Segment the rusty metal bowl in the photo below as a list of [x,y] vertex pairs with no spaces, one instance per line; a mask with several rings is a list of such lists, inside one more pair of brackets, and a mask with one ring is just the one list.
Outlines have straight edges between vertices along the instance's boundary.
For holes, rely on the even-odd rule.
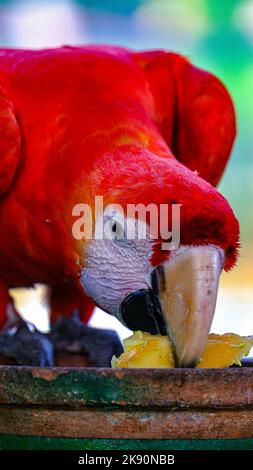
[[85,367],[68,367],[40,368],[0,365],[0,435],[31,436],[50,438],[78,439],[116,442],[115,447],[122,439],[139,440],[146,440],[151,443],[158,439],[167,442],[192,439],[249,439],[253,449],[253,370],[250,360],[244,367],[225,369],[100,369]]

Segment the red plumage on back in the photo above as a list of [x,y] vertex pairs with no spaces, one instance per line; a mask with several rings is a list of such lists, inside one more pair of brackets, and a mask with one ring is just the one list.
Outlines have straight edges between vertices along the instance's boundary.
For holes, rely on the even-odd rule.
[[177,159],[193,171],[197,171],[200,176],[215,186],[219,182],[231,152],[236,133],[235,113],[232,101],[226,89],[219,79],[210,73],[193,65],[190,61],[178,54],[161,51],[152,51],[136,54],[137,63],[142,67],[146,74],[153,94],[155,98],[157,113],[159,120],[158,124],[168,145]]

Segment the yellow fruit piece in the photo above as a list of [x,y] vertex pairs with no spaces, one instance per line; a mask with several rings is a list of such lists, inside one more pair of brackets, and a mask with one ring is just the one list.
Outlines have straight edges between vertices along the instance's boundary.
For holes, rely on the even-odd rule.
[[[124,340],[124,351],[119,358],[112,357],[112,368],[173,368],[175,365],[172,348],[167,336],[153,335],[139,331],[137,331],[130,337]],[[197,366],[199,368],[226,368],[233,364],[241,365],[240,360],[242,357],[247,356],[253,344],[253,338],[244,337],[231,333],[227,333],[222,335],[210,334],[209,339],[200,361]]]
[[214,334],[210,334],[209,337],[208,342],[202,356],[201,360],[197,366],[199,368],[225,368],[230,366],[234,364],[241,365],[240,361],[243,357],[248,355],[253,344],[253,339],[248,337],[243,337],[239,335],[232,333],[227,333],[222,335]]

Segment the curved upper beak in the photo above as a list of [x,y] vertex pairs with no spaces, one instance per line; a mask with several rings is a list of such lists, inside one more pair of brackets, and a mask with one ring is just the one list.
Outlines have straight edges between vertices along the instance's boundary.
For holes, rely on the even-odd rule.
[[154,334],[168,334],[173,346],[175,359],[177,367],[193,367],[199,362],[208,339],[208,335],[210,330],[215,310],[219,281],[224,262],[224,254],[221,249],[213,245],[182,247],[172,252],[170,259],[152,271],[151,280],[151,288],[138,290],[131,293],[124,298],[120,306],[120,319],[131,330],[140,330]]
[[156,269],[157,283],[157,289],[168,334],[173,344],[175,359],[178,367],[194,367],[200,359],[208,339],[208,335],[210,330],[215,310],[219,281],[224,261],[224,255],[221,249],[212,245],[202,246],[182,247],[175,251],[169,261],[168,261]]

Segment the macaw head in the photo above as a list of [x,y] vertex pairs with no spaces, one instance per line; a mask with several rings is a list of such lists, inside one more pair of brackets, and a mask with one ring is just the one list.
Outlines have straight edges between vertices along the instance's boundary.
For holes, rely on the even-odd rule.
[[[104,155],[89,176],[90,197],[103,196],[103,208],[96,209],[92,239],[86,241],[85,246],[84,267],[81,274],[81,282],[84,290],[98,306],[118,319],[131,330],[140,330],[152,333],[168,334],[174,347],[175,356],[178,366],[194,366],[200,358],[206,343],[214,314],[219,281],[222,270],[229,270],[236,262],[239,232],[238,223],[227,201],[214,187],[172,157],[164,158],[156,155],[147,150],[132,146],[122,146],[118,150]],[[180,236],[176,238],[176,244],[166,245],[170,237],[166,230],[161,236],[161,228],[168,224],[168,232],[172,229],[172,206],[180,205]],[[138,212],[131,212],[133,205],[142,204],[147,210],[144,217]],[[151,220],[157,222],[158,231],[156,234],[151,225]]]

